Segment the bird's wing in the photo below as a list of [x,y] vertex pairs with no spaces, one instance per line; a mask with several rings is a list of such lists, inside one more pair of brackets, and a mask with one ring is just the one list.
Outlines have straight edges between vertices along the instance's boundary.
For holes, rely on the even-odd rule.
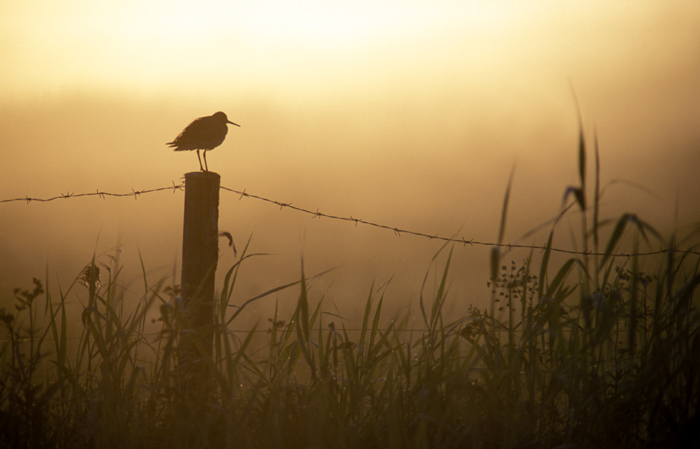
[[166,144],[172,147],[176,147],[181,150],[193,150],[202,147],[196,147],[200,142],[200,136],[206,135],[208,129],[206,117],[202,117],[195,120],[186,127],[173,141]]

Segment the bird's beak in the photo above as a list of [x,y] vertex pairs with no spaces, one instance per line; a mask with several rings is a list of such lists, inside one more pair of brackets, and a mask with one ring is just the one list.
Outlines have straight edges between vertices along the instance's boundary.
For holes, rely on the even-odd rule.
[[240,127],[241,126],[233,122],[227,120],[227,123]]

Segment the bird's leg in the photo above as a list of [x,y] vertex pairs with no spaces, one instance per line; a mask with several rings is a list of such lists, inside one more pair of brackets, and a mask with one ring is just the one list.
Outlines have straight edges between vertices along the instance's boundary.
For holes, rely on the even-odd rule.
[[[196,150],[200,166],[200,171],[204,171],[201,160],[199,152],[199,149]],[[206,155],[206,152],[205,153]]]
[[209,172],[208,171],[208,166],[206,158],[206,151],[208,150],[204,150],[203,154],[204,160],[205,171]]

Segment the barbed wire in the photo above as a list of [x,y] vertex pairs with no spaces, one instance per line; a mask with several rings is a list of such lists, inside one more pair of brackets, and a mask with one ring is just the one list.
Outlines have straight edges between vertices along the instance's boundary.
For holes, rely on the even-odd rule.
[[[515,249],[524,249],[544,251],[548,249],[553,252],[572,255],[607,256],[608,254],[603,252],[570,250],[561,248],[553,247],[548,248],[544,245],[534,245],[510,243],[497,243],[480,241],[473,239],[468,240],[463,237],[447,237],[436,234],[430,234],[378,223],[350,216],[341,216],[323,213],[317,209],[315,211],[294,205],[290,202],[282,202],[243,191],[221,186],[220,189],[239,195],[239,199],[250,198],[276,205],[282,209],[286,208],[309,215],[313,218],[324,218],[355,223],[355,227],[359,224],[391,231],[398,236],[407,235],[450,243],[456,243],[465,246],[483,246],[503,248],[508,250]],[[48,202],[63,199],[97,196],[103,199],[107,197],[133,197],[137,200],[140,195],[164,191],[184,191],[184,182],[177,184],[172,180],[172,186],[161,187],[152,189],[134,190],[124,193],[114,193],[97,190],[95,192],[77,193],[69,192],[48,198],[22,197],[0,200],[0,204],[15,202]],[[662,249],[643,252],[621,252],[610,255],[616,257],[648,256],[665,254],[671,252],[700,255],[700,251],[676,249],[666,249]]]
[[33,201],[38,202],[48,202],[60,199],[97,196],[103,199],[107,197],[128,197],[133,196],[136,200],[139,195],[170,190],[174,192],[178,190],[184,190],[184,183],[176,184],[173,182],[172,186],[156,188],[152,189],[136,190],[132,188],[132,192],[122,193],[113,193],[101,191],[98,188],[96,192],[76,193],[68,192],[57,196],[46,198],[22,197],[0,200],[0,203],[20,202],[25,201],[29,203]]
[[[463,245],[478,246],[499,247],[507,249],[532,249],[544,251],[547,246],[508,243],[502,244],[478,241],[474,239],[467,240],[463,236],[458,238],[441,236],[437,234],[431,234],[394,227],[352,217],[337,216],[323,213],[318,210],[314,211],[293,205],[292,203],[285,203],[248,193],[245,191],[240,191],[221,186],[221,190],[226,190],[241,195],[241,198],[248,197],[274,204],[282,208],[287,208],[311,215],[315,218],[323,217],[335,220],[354,222],[356,226],[360,224],[393,231],[398,236],[404,234],[450,243],[458,243]],[[648,256],[663,254],[667,253],[672,250],[664,249],[658,249],[660,250],[635,253],[617,253],[613,255],[616,257]],[[576,255],[605,256],[605,253],[590,251],[586,252],[550,247],[550,251],[555,252]],[[679,252],[700,255],[700,252],[680,250],[673,250]]]

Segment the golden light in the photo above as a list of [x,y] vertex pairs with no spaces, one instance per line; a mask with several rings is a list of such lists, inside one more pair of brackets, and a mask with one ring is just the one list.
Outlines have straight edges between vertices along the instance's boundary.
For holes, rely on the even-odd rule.
[[474,2],[452,3],[406,2],[356,2],[345,4],[310,1],[304,2],[131,2],[103,3],[63,2],[59,4],[19,3],[5,13],[3,22],[8,37],[5,56],[8,69],[2,77],[11,81],[12,91],[31,91],[38,85],[58,89],[74,86],[85,88],[150,89],[173,88],[192,79],[215,79],[216,87],[262,79],[278,85],[288,77],[305,71],[316,72],[316,80],[324,75],[326,66],[333,73],[347,73],[363,78],[387,69],[387,63],[412,61],[417,57],[436,59],[465,57],[480,64],[505,60],[501,52],[510,50],[505,46],[529,28],[547,21],[546,9],[525,7],[516,2]]
[[[464,228],[467,239],[491,240],[510,167],[517,165],[510,237],[515,239],[558,212],[562,189],[575,179],[574,157],[578,127],[574,87],[587,131],[599,134],[605,181],[625,177],[672,196],[678,185],[696,186],[693,146],[696,142],[700,42],[698,28],[700,5],[696,0],[629,2],[563,2],[544,0],[324,2],[160,1],[25,1],[0,5],[0,134],[7,149],[0,171],[4,196],[51,196],[64,191],[120,191],[169,185],[186,171],[198,168],[195,154],[175,154],[165,147],[192,119],[222,110],[240,125],[208,158],[209,166],[221,173],[224,185],[314,209],[435,233],[449,234]],[[361,267],[367,273],[390,274],[405,263],[415,267],[434,251],[433,242],[417,247],[371,231],[334,238],[345,229],[241,202],[226,204],[239,241],[258,225],[261,251],[298,255],[301,235],[308,229],[307,258]],[[175,257],[180,203],[171,198],[149,208],[129,203],[50,209],[61,232],[79,227],[79,236],[56,236],[42,227],[45,220],[33,205],[27,211],[38,216],[22,219],[6,213],[3,224],[9,235],[25,236],[11,243],[21,258],[22,248],[32,246],[32,260],[44,263],[43,247],[53,247],[52,254],[91,252],[101,225],[113,233],[117,223],[124,223],[124,238],[154,244],[153,259]],[[618,205],[643,207],[655,212],[660,206],[627,191]],[[695,211],[693,199],[683,200],[679,209]],[[82,242],[80,250],[55,245]],[[70,224],[74,216],[83,217],[77,227]],[[346,237],[366,244],[349,245]]]

